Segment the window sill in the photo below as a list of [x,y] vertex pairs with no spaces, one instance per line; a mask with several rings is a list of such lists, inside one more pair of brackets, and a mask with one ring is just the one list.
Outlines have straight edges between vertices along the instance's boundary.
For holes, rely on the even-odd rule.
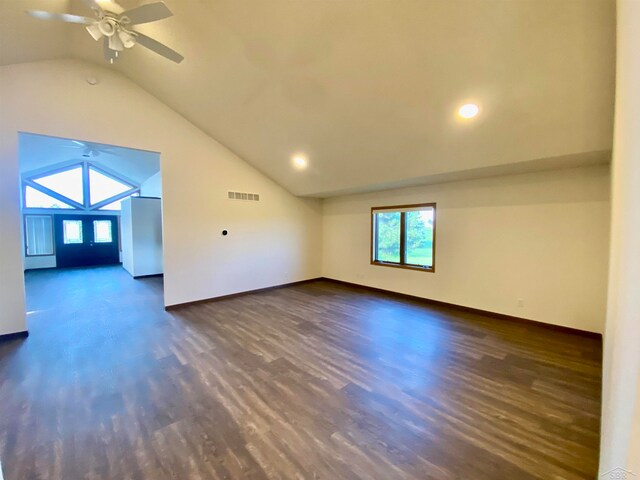
[[374,261],[370,261],[371,265],[381,266],[388,267],[404,269],[418,271],[434,273],[435,271],[434,265],[430,267],[426,267],[415,265],[411,265],[401,264],[386,262]]

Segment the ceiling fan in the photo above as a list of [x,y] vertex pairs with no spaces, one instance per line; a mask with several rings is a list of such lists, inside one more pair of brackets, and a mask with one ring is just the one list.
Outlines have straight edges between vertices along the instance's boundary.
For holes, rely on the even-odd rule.
[[180,63],[184,57],[167,46],[131,28],[132,26],[161,20],[172,16],[173,14],[163,2],[156,2],[125,10],[112,0],[83,0],[86,5],[94,11],[95,18],[87,17],[64,13],[54,13],[37,10],[30,10],[25,13],[35,18],[45,20],[56,20],[65,22],[85,25],[88,32],[96,41],[103,40],[105,59],[112,64],[118,57],[120,52],[139,44],[164,57],[176,63]]
[[85,157],[96,157],[103,153],[112,155],[116,155],[114,152],[114,148],[93,143],[89,142],[83,142],[75,140],[70,141],[75,145],[63,145],[64,148],[82,149],[82,155]]

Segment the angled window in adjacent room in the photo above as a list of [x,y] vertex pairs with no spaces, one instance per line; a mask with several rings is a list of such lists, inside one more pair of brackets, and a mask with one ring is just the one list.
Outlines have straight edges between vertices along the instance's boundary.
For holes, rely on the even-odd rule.
[[35,183],[48,189],[79,204],[83,204],[84,199],[83,174],[83,169],[80,164],[71,168],[35,178],[32,179]]
[[61,200],[53,197],[30,186],[26,186],[24,197],[24,204],[26,208],[60,209],[74,209],[71,205],[67,204]]
[[372,208],[372,233],[371,264],[412,269],[433,272],[435,264],[435,219],[436,203],[382,207]]
[[90,201],[90,205],[94,206],[104,201],[134,189],[135,187],[123,181],[105,173],[104,173],[93,167],[89,167],[89,179]]
[[132,194],[120,199],[113,202],[105,205],[99,208],[99,210],[106,211],[120,211],[121,209],[121,205],[123,200],[130,197],[136,197],[140,195],[137,191],[136,193]]
[[23,175],[23,208],[28,209],[72,209],[88,211],[102,210],[119,211],[121,202],[124,198],[139,195],[140,186],[129,180],[122,178],[117,174],[108,172],[89,161],[85,161],[61,168],[52,167],[50,171],[40,171],[36,174]]

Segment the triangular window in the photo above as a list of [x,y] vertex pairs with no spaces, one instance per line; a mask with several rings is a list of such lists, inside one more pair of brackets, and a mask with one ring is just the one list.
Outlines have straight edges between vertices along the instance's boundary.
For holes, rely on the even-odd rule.
[[135,197],[139,196],[139,193],[135,193],[133,194],[111,203],[99,208],[99,210],[118,211],[122,210],[121,209],[121,204],[124,199],[131,197]]
[[73,209],[73,207],[60,200],[42,192],[30,186],[26,186],[25,191],[25,206],[28,208],[39,208],[62,209]]
[[77,166],[72,168],[38,178],[33,179],[34,182],[45,187],[54,192],[82,205],[84,198],[82,171],[82,166]]
[[[122,182],[97,170],[92,167],[89,167],[89,180],[90,202],[91,206],[95,205],[103,201],[133,189],[133,186]],[[119,207],[111,209],[119,209]]]
[[115,174],[94,166],[86,162],[52,170],[48,173],[41,172],[34,176],[25,176],[23,184],[24,190],[23,204],[25,208],[74,209],[86,211],[98,210],[119,211],[121,207],[121,200],[130,196],[139,195],[139,186]]

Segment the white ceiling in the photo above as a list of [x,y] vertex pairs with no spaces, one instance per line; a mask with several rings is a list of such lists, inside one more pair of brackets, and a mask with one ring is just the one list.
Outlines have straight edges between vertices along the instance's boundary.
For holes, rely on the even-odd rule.
[[160,155],[157,153],[121,147],[97,144],[91,144],[109,148],[109,153],[103,152],[89,158],[83,157],[84,149],[75,144],[72,140],[27,133],[20,133],[19,138],[19,162],[21,174],[37,171],[46,167],[54,167],[59,164],[76,160],[80,161],[88,160],[97,165],[119,174],[125,179],[130,180],[139,185],[160,171]]
[[[434,181],[566,166],[609,161],[611,145],[614,83],[615,0],[164,0],[176,16],[138,28],[174,48],[187,58],[178,66],[138,46],[126,52],[116,68],[226,146],[297,195],[323,196]],[[102,64],[101,49],[80,26],[38,21],[23,14],[26,7],[89,14],[81,1],[43,0],[0,0],[0,63],[4,64],[72,56]],[[462,122],[454,112],[465,102],[476,102],[482,110],[475,120]],[[299,152],[307,155],[310,167],[301,173],[291,167],[290,156]],[[137,0],[120,0],[126,9],[144,3]]]

